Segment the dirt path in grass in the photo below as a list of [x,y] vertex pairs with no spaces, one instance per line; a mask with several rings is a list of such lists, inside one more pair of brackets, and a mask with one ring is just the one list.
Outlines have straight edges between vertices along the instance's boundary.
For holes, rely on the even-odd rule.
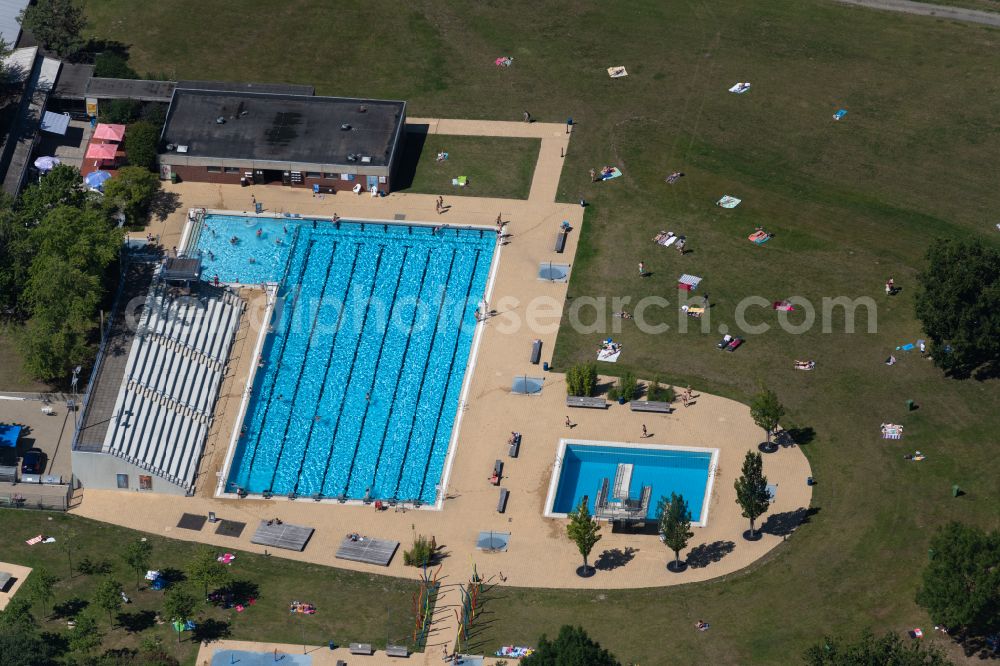
[[835,0],[841,3],[862,6],[871,8],[933,17],[1000,27],[1000,13],[996,13],[958,7],[937,5],[907,0]]

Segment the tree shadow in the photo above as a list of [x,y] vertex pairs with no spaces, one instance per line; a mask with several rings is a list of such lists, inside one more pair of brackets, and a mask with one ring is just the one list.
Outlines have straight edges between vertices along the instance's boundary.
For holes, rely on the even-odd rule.
[[180,570],[173,568],[164,568],[159,570],[160,572],[160,577],[164,582],[164,586],[169,587],[174,584],[182,582],[186,580],[186,575]]
[[113,53],[127,60],[129,56],[129,46],[121,42],[114,40],[98,39],[92,38],[87,40],[77,52],[72,57],[72,61],[79,63],[93,63],[96,56],[102,53]]
[[760,526],[759,531],[772,535],[785,537],[791,534],[802,524],[808,522],[811,517],[820,511],[818,507],[804,508],[801,507],[792,511],[784,512],[770,515],[764,523]]
[[786,447],[797,445],[801,446],[811,443],[814,439],[816,434],[814,428],[808,427],[795,427],[780,431],[776,436],[775,441],[779,446]]
[[610,571],[618,568],[624,566],[634,559],[637,549],[627,546],[624,550],[617,548],[602,551],[593,566],[601,571]]
[[53,606],[52,614],[52,618],[57,619],[72,618],[76,616],[89,605],[88,601],[78,597],[74,597]]
[[164,221],[171,214],[178,210],[181,204],[181,200],[179,194],[172,191],[158,190],[150,202],[149,207],[150,215],[155,217],[158,221]]
[[117,615],[117,623],[129,633],[135,633],[144,631],[153,627],[156,623],[156,613],[151,610],[143,610],[132,612],[122,612]]
[[692,568],[702,568],[706,567],[710,564],[718,562],[735,549],[735,542],[726,540],[721,540],[706,544],[701,544],[690,551],[686,558],[687,564]]
[[224,586],[213,591],[209,595],[209,601],[215,605],[225,608],[231,608],[237,605],[246,605],[259,597],[259,585],[251,581],[245,580],[233,580]]
[[192,640],[198,642],[213,642],[227,637],[231,634],[230,625],[228,622],[210,618],[197,623],[196,627],[192,631]]

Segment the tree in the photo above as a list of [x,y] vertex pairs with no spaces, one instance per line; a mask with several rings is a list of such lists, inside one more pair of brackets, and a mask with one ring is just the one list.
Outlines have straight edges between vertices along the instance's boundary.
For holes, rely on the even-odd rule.
[[750,520],[749,536],[743,535],[750,540],[757,538],[755,531],[755,520],[765,512],[769,506],[770,498],[767,488],[767,480],[762,471],[762,457],[760,453],[753,451],[748,451],[742,468],[742,474],[734,483],[737,496],[737,503],[742,509],[742,515]]
[[62,533],[61,539],[58,541],[59,549],[66,553],[68,560],[69,577],[72,579],[74,574],[73,563],[73,553],[76,551],[78,534],[76,530],[71,527],[64,526],[61,531]]
[[589,637],[582,627],[563,625],[556,639],[550,642],[545,634],[539,639],[538,647],[533,654],[521,660],[522,666],[621,666],[620,662],[609,652]]
[[31,613],[31,604],[26,595],[12,597],[8,603],[7,607],[0,612],[0,630],[8,630],[20,633],[27,633],[36,629],[36,621],[34,617]]
[[20,14],[18,19],[23,29],[28,31],[46,48],[63,57],[71,55],[78,51],[82,45],[81,33],[86,26],[86,21],[82,7],[73,0],[38,0],[36,4],[29,5]]
[[16,208],[18,217],[24,227],[36,227],[51,210],[62,205],[77,209],[83,209],[89,197],[84,187],[80,171],[72,166],[60,163],[47,173],[40,181],[25,188],[18,199]]
[[85,658],[95,649],[101,645],[103,635],[96,620],[91,612],[85,611],[75,617],[75,626],[69,637],[69,647],[74,652]]
[[112,628],[114,627],[113,613],[121,608],[123,603],[121,596],[122,585],[117,581],[109,577],[102,580],[95,591],[93,601],[94,605],[99,608],[108,612],[109,618]]
[[188,578],[193,582],[204,586],[204,597],[208,598],[209,586],[220,586],[228,581],[230,572],[227,566],[217,560],[213,549],[205,547],[198,550],[187,571]]
[[136,590],[138,590],[145,573],[149,568],[152,549],[152,544],[147,540],[143,538],[139,538],[132,541],[126,545],[121,555],[122,559],[128,567],[136,573]]
[[[163,615],[171,621],[183,623],[190,619],[193,614],[198,602],[194,595],[181,586],[175,586],[170,588],[164,596],[163,607]],[[180,631],[177,632],[177,639],[180,643]]]
[[659,521],[659,530],[667,547],[674,552],[675,558],[672,571],[683,571],[678,552],[687,547],[690,538],[694,533],[690,530],[691,520],[691,514],[687,503],[682,496],[672,492],[670,498],[662,497],[658,506]]
[[995,531],[987,533],[980,529],[953,522],[939,530],[931,541],[929,562],[923,573],[922,585],[915,600],[925,608],[935,623],[977,636],[989,635],[1000,631],[1000,532]]
[[124,147],[129,164],[155,172],[156,168],[159,140],[161,129],[148,121],[139,121],[128,125],[124,140]]
[[141,166],[128,166],[119,170],[115,177],[106,182],[104,186],[105,200],[107,206],[112,206],[122,211],[125,215],[127,223],[132,226],[143,226],[150,204],[160,186],[158,175]]
[[752,400],[750,411],[754,422],[765,431],[767,446],[770,447],[772,434],[778,426],[780,420],[784,415],[785,411],[776,394],[768,389],[763,389]]
[[905,644],[896,633],[888,633],[880,637],[875,637],[869,630],[858,641],[845,643],[826,637],[822,644],[812,646],[806,650],[803,661],[808,666],[865,666],[874,665],[909,666],[947,666],[952,663],[948,660],[933,646],[925,646],[920,640]]
[[117,124],[128,124],[139,118],[142,108],[142,103],[137,100],[125,99],[119,99],[102,102],[99,111],[99,118],[101,122]]
[[54,597],[54,585],[60,580],[43,566],[32,569],[32,571],[25,583],[23,592],[31,602],[40,605],[43,611],[47,611],[50,603]]
[[930,351],[935,364],[950,375],[961,378],[973,375],[987,375],[995,372],[1000,361],[1000,251],[978,240],[937,239],[927,252],[927,266],[918,277],[920,286],[915,299],[916,316],[920,319],[931,342]]
[[55,663],[54,659],[56,648],[53,641],[43,639],[38,633],[34,626],[24,631],[0,627],[0,666],[49,666]]
[[601,539],[599,523],[592,518],[588,509],[586,499],[582,499],[577,509],[568,515],[569,521],[566,528],[569,539],[576,544],[583,558],[583,566],[577,573],[582,576],[587,576],[593,574],[593,568],[588,565],[588,557],[596,543]]

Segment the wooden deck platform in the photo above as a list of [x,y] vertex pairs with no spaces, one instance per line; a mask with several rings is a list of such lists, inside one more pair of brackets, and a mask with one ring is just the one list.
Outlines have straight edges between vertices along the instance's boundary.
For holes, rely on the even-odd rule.
[[314,532],[314,528],[294,525],[284,523],[278,524],[267,524],[271,521],[261,521],[250,543],[298,551],[303,551]]
[[345,537],[336,553],[336,558],[384,566],[388,566],[399,546],[399,542],[362,537],[355,541],[348,537]]

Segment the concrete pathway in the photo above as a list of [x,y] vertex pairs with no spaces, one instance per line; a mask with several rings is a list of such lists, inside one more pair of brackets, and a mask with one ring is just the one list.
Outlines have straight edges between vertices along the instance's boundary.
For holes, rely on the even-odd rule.
[[883,10],[919,15],[931,16],[943,19],[1000,27],[1000,13],[996,13],[959,7],[937,5],[907,0],[834,0],[841,3]]

